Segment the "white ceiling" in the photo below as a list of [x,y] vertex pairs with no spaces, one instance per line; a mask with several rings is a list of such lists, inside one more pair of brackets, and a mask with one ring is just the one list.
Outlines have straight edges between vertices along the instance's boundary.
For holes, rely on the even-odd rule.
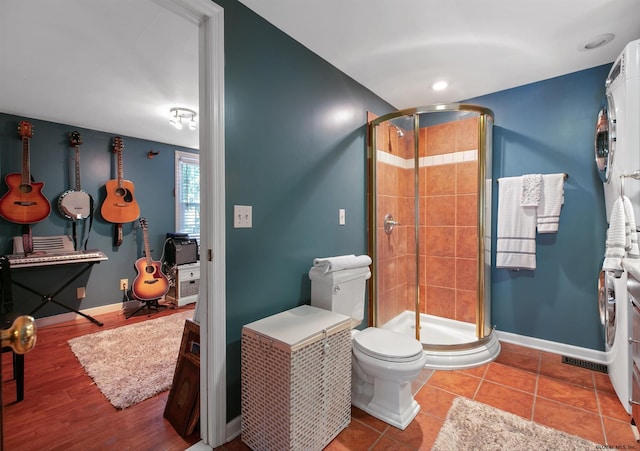
[[169,109],[175,106],[198,110],[198,27],[150,0],[62,0],[54,1],[32,0],[0,0],[0,112],[73,125],[192,148],[198,148],[198,132],[185,128],[178,130],[168,123]]
[[[636,0],[314,0],[240,0],[246,5],[273,24],[399,109],[445,102],[455,102],[612,62],[627,42],[640,38],[640,1]],[[583,46],[598,36],[607,33],[615,34],[614,40],[600,49],[586,51]],[[448,91],[436,93],[430,87],[438,79],[446,79],[451,83]]]
[[[241,0],[242,3],[397,108],[458,101],[612,62],[627,42],[640,38],[640,0]],[[197,26],[160,7],[161,0],[72,0],[56,1],[30,0],[0,1],[0,112],[57,122],[193,148],[198,147],[198,132],[170,127],[167,118],[169,108],[178,106],[197,110]],[[584,45],[606,33],[616,34],[612,42],[599,49],[584,51]],[[434,81],[445,78],[450,82],[449,90],[438,93],[429,88]]]

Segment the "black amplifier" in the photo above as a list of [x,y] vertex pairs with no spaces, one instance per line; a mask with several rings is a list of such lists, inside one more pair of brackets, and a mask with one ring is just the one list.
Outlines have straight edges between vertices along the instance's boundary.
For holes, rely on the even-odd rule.
[[164,254],[166,263],[170,265],[182,265],[198,262],[198,245],[196,239],[192,239],[180,237],[176,237],[174,238],[168,238],[165,242]]

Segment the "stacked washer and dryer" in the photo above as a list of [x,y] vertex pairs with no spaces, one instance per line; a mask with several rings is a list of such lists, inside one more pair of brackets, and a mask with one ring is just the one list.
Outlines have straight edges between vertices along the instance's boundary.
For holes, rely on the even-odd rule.
[[[603,184],[607,218],[609,223],[614,203],[621,195],[628,197],[633,207],[635,218],[640,219],[640,40],[628,43],[613,64],[606,81],[606,92],[607,106],[600,111],[597,122],[595,143],[596,163]],[[599,278],[599,309],[605,343],[605,352],[609,375],[617,396],[628,413],[632,414],[633,354],[633,301],[637,300],[640,317],[640,262],[632,265],[624,258],[622,271],[601,271]],[[640,384],[640,370],[636,368],[637,377]],[[640,369],[640,358],[636,365]]]

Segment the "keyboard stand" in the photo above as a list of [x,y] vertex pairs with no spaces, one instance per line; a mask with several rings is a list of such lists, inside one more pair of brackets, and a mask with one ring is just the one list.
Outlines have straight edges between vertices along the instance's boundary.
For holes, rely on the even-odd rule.
[[[30,287],[12,279],[12,283],[32,293],[42,297],[42,301],[41,304],[31,311],[28,315],[33,316],[41,308],[49,302],[53,303],[79,315],[84,317],[99,326],[103,326],[103,323],[92,317],[56,300],[55,297],[69,285],[92,267],[92,266],[99,261],[87,261],[85,262],[79,261],[69,262],[69,264],[83,263],[87,265],[69,279],[52,294],[43,294],[36,291]],[[12,270],[20,269],[22,268],[12,268]]]

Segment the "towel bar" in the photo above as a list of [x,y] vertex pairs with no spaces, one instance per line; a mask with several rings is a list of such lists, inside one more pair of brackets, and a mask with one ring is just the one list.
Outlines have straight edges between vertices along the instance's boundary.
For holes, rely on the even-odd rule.
[[[570,176],[566,173],[563,173],[564,177],[564,180],[567,180],[569,177]],[[499,183],[499,179],[496,179],[496,183]],[[640,174],[640,171],[636,171],[639,173]],[[640,177],[640,175],[638,176]]]
[[623,178],[633,178],[637,180],[640,180],[640,170],[636,170],[630,173],[621,174],[620,177]]

